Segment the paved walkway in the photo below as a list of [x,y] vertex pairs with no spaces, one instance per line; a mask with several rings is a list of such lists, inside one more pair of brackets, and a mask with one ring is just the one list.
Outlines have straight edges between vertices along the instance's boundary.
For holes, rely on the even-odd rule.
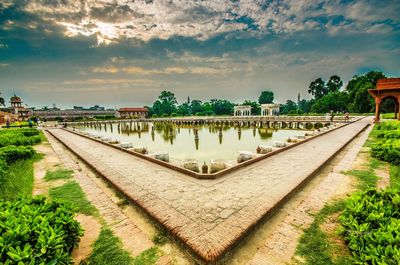
[[118,237],[121,239],[124,248],[133,256],[137,256],[145,250],[150,248],[154,245],[141,230],[130,220],[112,200],[96,183],[88,174],[84,173],[82,169],[64,150],[62,145],[46,132],[46,136],[53,149],[63,163],[66,168],[74,171],[73,175],[75,180],[77,181],[89,200],[99,211],[102,217],[106,223],[114,233]]
[[271,229],[273,230],[264,243],[259,249],[248,265],[282,265],[290,263],[297,247],[298,241],[303,234],[305,228],[309,227],[315,219],[310,214],[315,213],[321,210],[327,201],[338,197],[342,197],[352,190],[351,178],[342,173],[350,170],[357,156],[373,127],[371,126],[363,132],[345,153],[340,160],[322,180],[310,190],[305,191],[300,194],[296,195],[298,203],[293,203],[287,210],[284,206],[282,211],[287,212],[285,218],[278,223]]
[[269,214],[294,190],[300,185],[324,163],[371,122],[370,119],[363,119],[321,136],[272,157],[236,171],[216,180],[199,180],[139,158],[64,130],[56,129],[50,132],[82,158],[100,172],[122,191],[150,214],[181,240],[205,262],[211,262],[217,260],[251,228],[257,224],[262,217]]

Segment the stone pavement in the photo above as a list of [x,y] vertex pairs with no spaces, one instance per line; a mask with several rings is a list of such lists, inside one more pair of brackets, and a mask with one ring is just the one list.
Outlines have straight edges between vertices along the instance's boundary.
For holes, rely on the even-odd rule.
[[217,261],[248,232],[260,222],[262,218],[269,215],[286,200],[288,196],[296,190],[325,163],[371,122],[371,119],[363,119],[318,137],[293,148],[231,173],[219,179],[213,180],[199,180],[120,151],[89,139],[61,129],[49,130],[53,135],[89,164],[129,198],[135,202],[165,227],[188,247],[202,262],[209,263]]
[[343,157],[341,157],[339,162],[335,165],[327,175],[322,178],[320,182],[310,190],[305,191],[295,196],[298,203],[293,203],[287,210],[285,205],[282,210],[287,214],[280,222],[276,224],[271,233],[248,264],[249,265],[282,265],[290,263],[295,253],[298,241],[302,235],[305,228],[309,227],[315,219],[310,214],[315,213],[321,210],[327,201],[338,197],[342,197],[352,190],[351,177],[345,175],[343,172],[350,170],[357,156],[373,127],[371,126],[365,130],[345,152]]
[[61,144],[46,132],[46,136],[53,149],[63,163],[66,168],[73,170],[74,179],[78,182],[80,186],[85,193],[88,199],[99,211],[105,222],[117,237],[121,239],[123,246],[132,256],[136,256],[145,250],[150,248],[154,245],[152,242],[121,210],[103,190],[96,183],[89,175],[82,171],[82,169],[64,150]]

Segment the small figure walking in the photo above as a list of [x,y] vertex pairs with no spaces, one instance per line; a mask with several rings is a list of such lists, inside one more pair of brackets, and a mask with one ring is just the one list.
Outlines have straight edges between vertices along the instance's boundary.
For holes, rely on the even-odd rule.
[[330,121],[333,122],[334,114],[333,110],[331,110],[330,113]]
[[345,115],[344,113],[345,122],[349,122],[349,112],[346,111]]

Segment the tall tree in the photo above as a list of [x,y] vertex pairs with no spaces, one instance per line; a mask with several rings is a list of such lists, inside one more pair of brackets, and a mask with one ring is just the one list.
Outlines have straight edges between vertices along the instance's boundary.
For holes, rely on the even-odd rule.
[[297,105],[293,100],[288,100],[287,99],[286,104],[282,104],[280,107],[280,113],[283,114],[296,114],[298,110]]
[[326,113],[332,110],[336,112],[337,111],[344,112],[348,110],[348,103],[349,99],[348,94],[347,92],[343,92],[337,91],[335,92],[329,92],[328,94],[316,101],[311,110],[316,113]]
[[233,112],[234,104],[231,102],[227,100],[215,99],[211,99],[210,102],[211,107],[213,112],[217,115],[229,115],[233,114]]
[[156,102],[154,102],[153,106],[153,110],[155,113],[159,115],[166,114],[170,115],[172,113],[176,111],[176,109],[177,101],[175,96],[172,92],[168,91],[162,91]]
[[331,76],[326,85],[328,92],[338,92],[342,86],[343,85],[343,81],[341,80],[339,76],[335,75],[334,75],[332,76]]
[[360,76],[356,75],[349,81],[346,87],[346,90],[349,94],[349,98],[353,100],[349,105],[350,112],[359,113],[366,113],[373,112],[375,104],[374,105],[374,100],[368,92],[369,89],[375,89],[376,85],[378,79],[385,78],[385,76],[382,72],[378,71],[372,71]]
[[317,100],[321,98],[327,94],[328,92],[328,90],[326,86],[324,80],[323,82],[322,78],[318,78],[310,83],[308,93],[312,94]]
[[203,111],[202,102],[203,101],[197,100],[192,100],[190,104],[191,113],[194,114],[199,113]]
[[260,104],[264,104],[273,103],[274,97],[274,93],[271,91],[262,91],[260,97],[259,95],[258,103]]

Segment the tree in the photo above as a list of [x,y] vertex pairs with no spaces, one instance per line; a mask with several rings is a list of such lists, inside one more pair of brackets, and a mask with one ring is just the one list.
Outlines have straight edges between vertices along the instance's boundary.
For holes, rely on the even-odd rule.
[[372,96],[368,93],[368,89],[372,89],[376,88],[376,84],[378,79],[385,78],[385,76],[382,72],[378,71],[372,71],[360,76],[356,75],[349,81],[346,87],[346,90],[349,94],[349,98],[353,100],[349,105],[350,112],[359,113],[366,113],[373,112],[375,104]]
[[191,113],[194,114],[198,113],[203,112],[202,101],[198,100],[192,100],[190,104]]
[[294,101],[290,100],[288,100],[287,99],[286,104],[282,104],[280,108],[280,113],[283,114],[296,114],[298,109],[297,106],[297,105]]
[[227,100],[215,99],[211,99],[210,102],[211,107],[213,112],[217,115],[232,115],[233,113],[234,104],[231,102]]
[[257,102],[249,100],[245,100],[242,105],[247,105],[252,107],[251,110],[251,114],[254,115],[259,115],[261,111],[261,107],[260,106]]
[[168,91],[162,91],[157,101],[153,103],[153,110],[155,114],[160,115],[165,114],[169,115],[174,112],[176,111],[176,107],[177,101],[175,96],[172,92]]
[[274,97],[274,93],[271,91],[262,91],[262,92],[258,100],[259,105],[260,104],[264,104],[273,103]]
[[189,103],[185,102],[186,103],[183,103],[177,107],[177,112],[178,114],[183,116],[187,116],[191,114],[190,109]]
[[328,93],[328,90],[326,86],[324,81],[320,78],[318,78],[310,83],[308,93],[312,94],[317,100],[321,98]]
[[348,94],[349,93],[345,92],[335,91],[337,92],[330,92],[326,95],[315,102],[311,108],[312,112],[319,113],[326,113],[331,111],[332,110],[336,112],[336,111],[343,112],[347,111],[348,107],[349,99]]
[[308,100],[304,99],[298,102],[298,109],[299,109],[301,113],[309,113],[311,110],[312,105],[315,103],[315,99]]
[[343,81],[341,81],[340,77],[336,75],[332,75],[326,85],[328,92],[338,92],[342,86],[343,85]]

